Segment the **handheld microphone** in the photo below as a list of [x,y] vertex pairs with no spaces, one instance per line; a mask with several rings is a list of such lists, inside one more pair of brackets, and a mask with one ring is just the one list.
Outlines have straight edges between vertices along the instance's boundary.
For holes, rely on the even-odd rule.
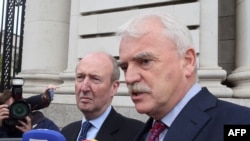
[[22,135],[22,141],[66,141],[65,137],[64,137],[60,132],[48,129],[32,129],[34,130],[30,130],[26,132]]

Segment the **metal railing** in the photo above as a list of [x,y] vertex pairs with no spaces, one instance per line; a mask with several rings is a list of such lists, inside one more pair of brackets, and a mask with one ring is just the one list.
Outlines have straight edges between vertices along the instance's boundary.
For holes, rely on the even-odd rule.
[[15,77],[15,75],[19,73],[21,70],[22,59],[23,41],[23,33],[25,14],[25,8],[26,0],[1,0],[0,2],[1,18],[0,29],[1,27],[0,38],[1,42],[0,43],[0,49],[1,53],[0,60],[0,69],[1,73],[0,88],[0,92],[1,92],[6,89],[10,89],[11,85],[11,79]]

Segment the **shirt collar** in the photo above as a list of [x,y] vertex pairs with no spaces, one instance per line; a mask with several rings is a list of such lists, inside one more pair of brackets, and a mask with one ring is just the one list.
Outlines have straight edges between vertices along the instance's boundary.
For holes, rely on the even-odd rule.
[[169,128],[173,122],[178,115],[184,107],[190,100],[193,97],[201,90],[201,86],[197,83],[195,83],[187,93],[175,107],[166,115],[162,118],[162,123],[163,121],[165,125],[166,124]]
[[[89,120],[89,121],[93,126],[94,127],[98,129],[99,130],[103,123],[106,118],[110,112],[111,110],[111,105],[109,106],[108,107],[103,114],[98,117],[95,119]],[[82,123],[86,121],[85,117],[82,118]]]

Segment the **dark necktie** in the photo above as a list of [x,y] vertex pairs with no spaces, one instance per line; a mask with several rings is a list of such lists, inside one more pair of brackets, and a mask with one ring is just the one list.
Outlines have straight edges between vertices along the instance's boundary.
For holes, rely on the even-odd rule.
[[153,126],[150,131],[148,139],[148,141],[159,141],[159,136],[162,131],[167,127],[165,124],[160,121],[155,121],[154,125]]
[[86,121],[82,124],[82,128],[81,133],[79,137],[78,141],[82,141],[86,139],[87,135],[87,133],[89,129],[92,125],[90,122]]

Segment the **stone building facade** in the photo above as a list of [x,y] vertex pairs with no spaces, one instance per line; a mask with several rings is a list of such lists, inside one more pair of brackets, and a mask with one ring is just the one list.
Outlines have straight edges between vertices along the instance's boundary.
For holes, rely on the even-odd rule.
[[[75,67],[80,58],[91,51],[106,51],[117,57],[118,53],[119,38],[114,33],[119,26],[135,15],[142,12],[155,10],[168,12],[172,14],[189,27],[193,37],[197,52],[198,58],[198,66],[199,83],[203,86],[205,86],[218,97],[222,99],[250,107],[250,38],[250,0],[104,0],[37,0],[26,2],[26,11],[24,35],[24,42],[22,71],[18,76],[25,78],[24,93],[25,97],[40,93],[44,90],[47,84],[56,84],[61,87],[55,92],[55,98],[50,107],[43,110],[47,116],[54,120],[61,127],[72,121],[81,119],[82,115],[76,107],[75,103],[74,88],[74,75]],[[113,104],[116,109],[126,116],[133,117],[145,121],[148,116],[139,114],[135,111],[133,103],[128,95],[123,75],[120,80],[122,84],[117,95],[114,98]]]

